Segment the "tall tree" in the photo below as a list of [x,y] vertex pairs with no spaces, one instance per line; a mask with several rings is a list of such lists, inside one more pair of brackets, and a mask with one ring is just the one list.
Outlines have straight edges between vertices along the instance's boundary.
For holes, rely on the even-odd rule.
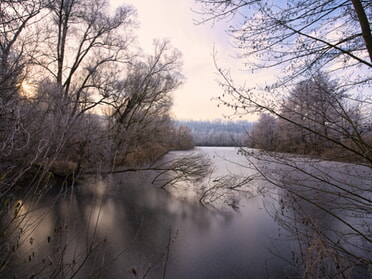
[[[268,112],[286,121],[290,120],[281,112],[289,93],[302,81],[318,75],[322,72],[332,72],[332,79],[337,81],[336,91],[344,92],[346,101],[342,104],[333,104],[339,107],[339,112],[352,130],[352,134],[348,135],[355,148],[351,148],[341,140],[330,139],[342,148],[346,149],[360,157],[362,161],[372,165],[371,147],[361,133],[361,126],[368,125],[371,117],[371,95],[369,89],[372,64],[369,55],[371,51],[369,43],[372,34],[366,34],[365,22],[371,22],[372,8],[368,1],[326,1],[320,0],[307,2],[299,1],[226,1],[206,1],[200,0],[204,8],[201,12],[204,16],[202,21],[223,19],[227,17],[236,17],[238,24],[232,24],[230,31],[234,41],[241,52],[239,56],[253,73],[262,74],[267,69],[276,70],[279,78],[273,81],[269,79],[264,86],[241,86],[235,82],[230,72],[218,67],[222,77],[221,84],[226,90],[225,97],[219,99],[224,104],[235,109],[235,114],[247,114],[255,112]],[[352,111],[345,107],[356,107],[361,113],[359,117],[352,116]],[[328,88],[322,88],[322,94],[326,92]],[[317,132],[307,128],[310,133]],[[302,123],[297,123],[298,128]]]
[[329,144],[331,140],[338,141],[345,137],[349,127],[343,120],[344,112],[344,101],[345,95],[341,92],[336,91],[337,85],[333,82],[324,74],[320,74],[309,79],[300,82],[291,90],[290,94],[283,104],[280,113],[281,117],[279,121],[280,140],[282,143],[283,151],[290,151],[290,148],[304,154],[316,154],[320,155],[321,151],[331,147]]
[[[33,57],[34,64],[39,66],[43,69],[44,79],[49,75],[51,82],[56,84],[56,94],[70,104],[73,114],[83,112],[91,109],[109,96],[112,82],[118,72],[118,67],[123,69],[122,64],[128,63],[131,55],[129,48],[133,42],[131,32],[134,26],[135,9],[128,5],[117,8],[114,14],[110,15],[108,9],[108,1],[89,0],[60,0],[58,1],[49,1],[47,7],[51,15],[45,18],[41,24],[45,25],[47,20],[50,26],[44,27],[45,36],[42,44],[38,46],[39,53]],[[95,99],[90,98],[95,94]]]
[[[116,80],[121,78],[137,51],[132,32],[136,24],[135,20],[136,10],[131,6],[127,5],[118,7],[115,11],[110,12],[108,1],[88,0],[60,0],[58,1],[46,1],[45,8],[40,16],[40,21],[35,29],[40,39],[38,45],[30,44],[29,48],[33,47],[38,51],[30,57],[32,63],[33,81],[39,85],[35,99],[37,103],[39,124],[43,122],[43,132],[38,133],[51,147],[49,152],[57,155],[59,159],[77,161],[80,168],[83,158],[87,161],[88,151],[94,145],[98,155],[104,152],[101,144],[103,140],[91,135],[93,130],[102,131],[103,120],[93,119],[89,114],[100,113],[100,110],[115,91]],[[57,156],[48,156],[53,161]]]
[[24,30],[35,22],[35,18],[40,12],[42,8],[42,1],[33,0],[11,1],[3,0],[0,4],[0,24],[1,28],[0,45],[0,81],[2,97],[2,101],[6,100],[7,91],[14,91],[14,88],[20,85],[22,80],[21,75],[25,65],[25,55],[24,51],[29,37],[24,35]]
[[[333,0],[295,1],[195,0],[202,4],[201,22],[228,19],[232,22],[229,31],[238,49],[239,57],[253,75],[264,74],[266,70],[275,71],[278,78],[269,80],[262,86],[238,85],[230,71],[217,67],[221,75],[221,84],[225,90],[225,96],[219,99],[224,104],[235,109],[235,114],[270,113],[287,127],[293,127],[293,132],[300,133],[306,144],[333,144],[331,152],[345,152],[357,157],[358,163],[365,166],[352,166],[288,156],[281,154],[248,152],[247,165],[256,171],[267,181],[267,189],[273,188],[273,197],[279,202],[272,216],[298,239],[297,267],[302,271],[303,278],[357,278],[360,270],[366,274],[370,273],[372,236],[370,232],[370,222],[365,219],[370,217],[371,195],[372,146],[368,141],[367,128],[372,117],[370,84],[371,80],[372,58],[371,34],[372,6],[370,1],[343,1]],[[329,73],[333,81],[325,83],[318,77],[322,73]],[[352,108],[357,108],[356,114]]]
[[248,140],[248,145],[251,147],[267,150],[275,150],[278,142],[277,135],[277,123],[276,118],[268,114],[262,113],[258,121],[255,125]]
[[[27,132],[23,125],[23,121],[25,117],[25,110],[20,106],[21,92],[23,82],[26,73],[25,68],[28,63],[26,56],[27,45],[31,38],[30,34],[27,34],[26,30],[35,23],[37,17],[43,7],[42,1],[34,0],[25,0],[21,1],[1,1],[0,4],[0,143],[0,157],[10,155],[15,149],[20,150],[27,146]],[[19,140],[21,137],[26,140]]]
[[229,31],[236,40],[237,46],[243,49],[243,58],[249,58],[247,62],[253,70],[258,69],[279,66],[290,72],[292,77],[307,71],[309,67],[316,69],[337,64],[334,70],[361,64],[369,69],[372,65],[372,47],[370,43],[372,39],[370,27],[371,15],[371,6],[369,1],[340,1],[336,0],[328,1],[322,0],[306,1],[261,1],[257,0],[247,1],[243,0],[229,1],[211,0],[213,1],[196,0],[203,4],[204,9],[200,12],[204,16],[201,21],[216,20],[235,17],[237,24],[232,24]]
[[172,47],[169,41],[160,41],[156,40],[154,43],[154,54],[146,57],[142,60],[138,60],[128,67],[128,71],[127,76],[121,79],[116,82],[116,88],[108,102],[110,110],[110,118],[113,126],[115,146],[115,150],[122,154],[115,159],[120,162],[125,158],[126,154],[141,150],[147,146],[147,150],[155,151],[155,146],[159,147],[158,153],[164,153],[167,149],[166,130],[170,129],[171,123],[169,115],[172,102],[172,92],[181,85],[183,78],[181,72],[182,61],[181,60],[181,53],[176,49]]
[[[70,243],[66,236],[81,231],[83,227],[77,227],[75,231],[68,231],[67,226],[57,228],[65,220],[56,220],[56,228],[46,239],[40,241],[36,252],[41,258],[50,260],[36,261],[34,255],[29,257],[30,270],[23,265],[18,269],[19,249],[32,249],[33,238],[29,237],[45,214],[38,211],[40,202],[53,185],[57,184],[59,194],[53,195],[52,209],[67,183],[74,183],[81,170],[107,171],[110,162],[117,163],[118,155],[124,154],[122,163],[127,163],[129,155],[136,154],[131,159],[135,164],[155,160],[169,150],[171,139],[167,133],[172,127],[169,112],[172,102],[172,93],[182,82],[180,53],[166,41],[156,41],[154,55],[144,55],[136,43],[132,32],[135,26],[135,9],[129,5],[120,7],[114,11],[110,11],[108,1],[94,0],[8,0],[0,1],[0,194],[0,220],[1,224],[0,243],[0,277],[15,277],[11,273],[22,272],[16,276],[76,277],[90,257],[98,248],[95,237],[87,240],[87,249],[82,253],[75,251],[70,263],[65,257]],[[165,167],[159,167],[163,175],[174,169],[186,173],[190,168],[195,172],[204,166],[195,165],[195,156],[186,162],[174,160]],[[35,84],[28,97],[21,94],[22,84],[26,86],[26,82]],[[50,247],[62,240],[50,254],[42,247],[44,243]],[[98,114],[105,108],[111,108],[109,118]],[[57,181],[59,176],[75,178],[64,180],[62,185]]]

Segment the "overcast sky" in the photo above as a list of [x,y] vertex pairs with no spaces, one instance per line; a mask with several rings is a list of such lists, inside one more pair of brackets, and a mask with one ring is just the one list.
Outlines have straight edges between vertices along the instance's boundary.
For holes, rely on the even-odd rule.
[[216,80],[218,75],[213,64],[212,54],[214,45],[218,54],[218,58],[224,66],[239,69],[241,66],[240,62],[229,57],[233,50],[229,43],[229,38],[225,31],[228,25],[220,23],[213,26],[210,23],[202,25],[195,25],[193,21],[199,17],[191,9],[196,8],[194,0],[159,0],[155,1],[151,0],[111,0],[114,5],[127,3],[133,5],[138,10],[138,19],[140,23],[140,28],[138,31],[139,40],[142,48],[147,52],[152,53],[152,45],[153,39],[161,39],[166,38],[170,39],[173,45],[183,53],[184,66],[183,72],[186,79],[182,87],[175,92],[174,101],[173,113],[176,119],[185,120],[185,119],[206,120],[221,118],[230,112],[221,108],[217,108],[217,103],[211,99],[222,94],[221,88],[217,85]]

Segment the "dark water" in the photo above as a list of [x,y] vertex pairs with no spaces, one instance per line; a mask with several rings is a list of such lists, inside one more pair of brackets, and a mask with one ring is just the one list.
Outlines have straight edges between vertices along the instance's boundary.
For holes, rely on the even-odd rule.
[[[45,199],[38,207],[28,214],[22,225],[24,231],[19,238],[19,248],[13,260],[16,278],[31,278],[32,273],[37,278],[111,278],[215,278],[294,278],[294,270],[291,264],[291,251],[296,248],[296,242],[288,239],[286,234],[267,212],[267,207],[276,204],[261,195],[241,198],[239,209],[219,208],[212,209],[201,206],[190,193],[183,195],[175,191],[171,194],[149,183],[149,174],[145,172],[136,172],[89,179],[77,188],[69,190],[56,200],[53,196]],[[202,151],[208,153],[216,166],[215,175],[250,172],[228,161],[246,160],[233,148],[203,148]],[[22,209],[25,213],[31,209],[26,203]],[[175,156],[182,156],[182,153],[176,153]]]

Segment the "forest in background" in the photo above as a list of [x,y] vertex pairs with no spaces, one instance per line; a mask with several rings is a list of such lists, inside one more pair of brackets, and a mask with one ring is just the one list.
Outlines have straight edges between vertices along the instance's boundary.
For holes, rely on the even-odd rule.
[[208,121],[186,120],[184,121],[176,121],[176,126],[183,126],[188,128],[190,132],[193,137],[194,145],[199,146],[233,146],[240,147],[244,146],[248,134],[252,129],[255,123],[256,122],[243,121],[245,120],[235,121],[214,120]]

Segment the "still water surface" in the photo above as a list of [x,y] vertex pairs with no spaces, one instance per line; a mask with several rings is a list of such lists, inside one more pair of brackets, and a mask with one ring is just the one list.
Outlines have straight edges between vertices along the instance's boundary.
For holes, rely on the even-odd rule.
[[[265,210],[263,203],[271,203],[261,196],[243,198],[237,210],[219,210],[203,207],[196,201],[180,198],[149,183],[148,172],[126,174],[118,174],[90,180],[57,200],[46,201],[30,218],[37,218],[37,226],[31,230],[25,239],[25,243],[19,253],[19,260],[27,263],[21,266],[23,271],[35,272],[36,263],[50,261],[53,266],[64,263],[71,263],[72,270],[78,270],[73,265],[82,260],[87,251],[95,251],[94,257],[89,257],[74,278],[87,278],[93,275],[102,278],[143,278],[174,278],[181,279],[200,278],[204,279],[233,278],[285,278],[293,273],[288,262],[294,243],[284,239],[284,234]],[[215,176],[231,173],[243,173],[247,170],[228,161],[230,160],[244,163],[245,157],[237,154],[236,148],[212,148],[204,147],[196,150],[208,153],[215,166]],[[64,251],[63,257],[45,255]],[[182,152],[176,152],[171,156],[183,156]],[[32,238],[32,246],[27,240]],[[38,217],[42,213],[43,219]]]

